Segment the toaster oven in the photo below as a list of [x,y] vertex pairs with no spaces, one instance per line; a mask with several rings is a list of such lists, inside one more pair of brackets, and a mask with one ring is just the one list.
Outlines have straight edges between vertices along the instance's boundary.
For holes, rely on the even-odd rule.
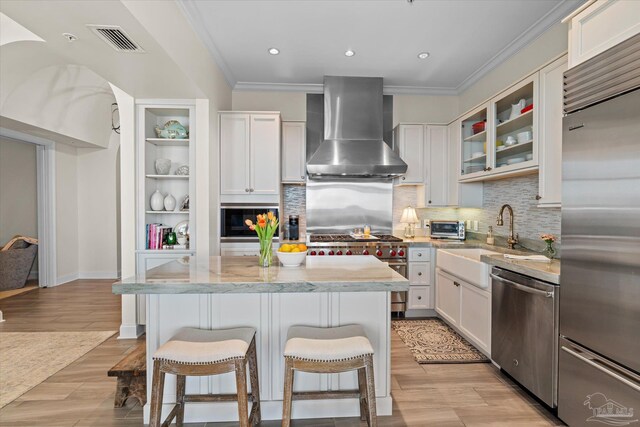
[[465,240],[466,236],[465,225],[463,221],[435,220],[429,222],[429,234],[432,239],[442,239]]

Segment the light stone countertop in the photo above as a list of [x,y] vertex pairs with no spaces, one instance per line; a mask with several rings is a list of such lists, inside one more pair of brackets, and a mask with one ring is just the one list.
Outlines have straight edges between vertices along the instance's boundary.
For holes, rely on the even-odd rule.
[[553,260],[550,262],[540,262],[524,260],[509,259],[504,257],[502,253],[495,255],[481,255],[481,261],[485,263],[518,273],[532,277],[536,279],[555,284],[560,284],[560,260]]
[[186,257],[178,261],[173,261],[150,270],[143,276],[128,278],[114,284],[112,288],[114,294],[195,294],[218,293],[281,293],[320,292],[377,292],[406,291],[410,288],[408,280],[376,258],[369,256],[329,257],[307,257],[305,263],[298,267],[282,267],[276,258],[270,268],[258,267],[258,257],[212,257],[206,262],[198,264],[193,257]]

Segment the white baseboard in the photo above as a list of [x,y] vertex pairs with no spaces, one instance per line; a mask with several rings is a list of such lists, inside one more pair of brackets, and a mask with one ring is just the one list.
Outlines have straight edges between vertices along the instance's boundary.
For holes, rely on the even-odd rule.
[[56,286],[70,282],[79,279],[79,277],[78,273],[73,273],[68,275],[62,276],[60,276],[57,278],[55,286]]
[[145,333],[145,329],[144,325],[129,325],[121,324],[118,339],[136,339]]
[[92,271],[90,272],[79,272],[78,276],[81,279],[118,279],[119,275],[117,271]]

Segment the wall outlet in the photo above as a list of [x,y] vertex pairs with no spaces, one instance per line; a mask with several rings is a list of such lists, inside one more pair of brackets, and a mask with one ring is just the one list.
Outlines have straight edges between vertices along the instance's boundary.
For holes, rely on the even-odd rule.
[[423,222],[423,228],[429,228],[430,224],[429,225],[429,221],[428,219],[424,219]]
[[474,231],[478,231],[478,228],[479,224],[477,220],[474,220],[473,223],[473,229]]
[[472,224],[471,225],[471,220],[466,220],[465,228],[468,230],[471,230]]

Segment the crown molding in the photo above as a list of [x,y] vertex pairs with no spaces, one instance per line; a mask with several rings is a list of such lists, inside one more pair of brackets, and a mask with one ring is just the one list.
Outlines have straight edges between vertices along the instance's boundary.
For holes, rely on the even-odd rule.
[[273,91],[294,92],[317,93],[323,93],[323,84],[304,84],[282,83],[247,82],[237,82],[233,88],[234,91]]
[[456,89],[458,94],[463,92],[477,82],[483,77],[546,32],[550,27],[559,22],[577,8],[584,0],[561,0],[555,7],[524,31],[520,36],[516,38],[504,48],[464,80]]
[[220,69],[230,87],[233,88],[236,84],[237,80],[215,44],[209,32],[208,32],[199,12],[197,6],[193,0],[177,0],[176,2],[183,14],[192,26],[194,30],[212,56],[215,63]]
[[385,85],[383,89],[383,94],[394,95],[415,95],[448,96],[455,96],[459,94],[456,88],[448,88],[411,86],[403,86]]

